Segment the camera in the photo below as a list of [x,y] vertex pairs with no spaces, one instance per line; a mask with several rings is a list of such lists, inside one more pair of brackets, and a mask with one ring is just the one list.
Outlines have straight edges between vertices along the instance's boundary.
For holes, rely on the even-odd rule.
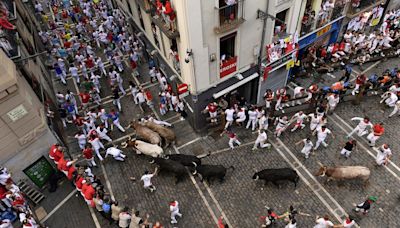
[[190,56],[192,56],[192,50],[187,49],[189,50],[186,51],[185,58],[184,59],[186,63],[189,63],[190,61]]

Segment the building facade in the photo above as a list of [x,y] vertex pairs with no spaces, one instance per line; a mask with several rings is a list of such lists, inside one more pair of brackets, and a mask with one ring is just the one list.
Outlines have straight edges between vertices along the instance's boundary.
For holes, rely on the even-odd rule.
[[[296,34],[297,25],[300,18],[301,1],[287,0],[263,1],[227,1],[223,0],[207,1],[191,1],[183,0],[161,1],[139,0],[114,1],[140,28],[145,36],[156,48],[158,52],[181,82],[188,84],[190,95],[185,100],[193,117],[191,121],[196,129],[203,129],[205,120],[205,116],[200,113],[208,103],[221,97],[237,94],[244,97],[248,102],[255,103],[261,100],[262,94],[259,89],[265,90],[267,84],[271,84],[270,88],[275,88],[285,85],[287,77],[286,68],[284,73],[272,75],[260,88],[259,57],[261,52],[261,60],[266,59],[266,50],[265,45],[292,37]],[[268,17],[260,17],[259,10],[263,11]]]
[[2,73],[0,77],[0,108],[1,112],[0,121],[0,165],[8,168],[13,174],[13,180],[29,179],[24,171],[44,155],[47,155],[50,145],[60,141],[60,128],[55,124],[49,125],[47,111],[54,103],[54,93],[51,76],[46,64],[46,53],[37,33],[41,25],[34,19],[35,15],[28,9],[33,8],[30,2],[2,0],[0,0],[2,12],[7,15],[7,28],[3,27],[0,29],[1,37],[0,59],[1,63],[0,67]]

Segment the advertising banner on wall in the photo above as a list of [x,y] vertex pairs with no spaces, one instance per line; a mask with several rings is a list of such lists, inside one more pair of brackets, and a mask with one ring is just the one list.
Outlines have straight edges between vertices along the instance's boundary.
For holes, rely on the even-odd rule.
[[223,61],[220,66],[220,78],[222,78],[236,71],[237,69],[237,58],[236,56],[229,59]]

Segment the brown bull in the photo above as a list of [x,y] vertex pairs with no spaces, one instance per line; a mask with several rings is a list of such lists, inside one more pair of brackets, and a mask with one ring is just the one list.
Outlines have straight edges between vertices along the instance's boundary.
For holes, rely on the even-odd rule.
[[357,179],[361,179],[364,183],[365,186],[368,182],[370,176],[370,172],[369,168],[361,166],[343,166],[335,167],[321,166],[317,173],[316,172],[315,176],[327,176],[327,181],[334,180],[342,180]]
[[165,147],[168,147],[171,143],[175,143],[176,137],[175,133],[172,130],[162,126],[150,121],[148,121],[144,123],[144,127],[145,126],[154,131],[158,133],[165,141]]
[[160,145],[161,143],[161,139],[159,135],[155,132],[147,127],[135,121],[131,121],[131,122],[128,127],[131,127],[135,129],[137,137],[142,139],[152,144],[155,144]]

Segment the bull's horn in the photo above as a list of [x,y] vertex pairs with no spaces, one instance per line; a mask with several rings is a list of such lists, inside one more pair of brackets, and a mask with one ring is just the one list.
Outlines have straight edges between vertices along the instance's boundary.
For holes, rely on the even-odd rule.
[[256,175],[256,176],[255,180],[259,180],[259,175]]
[[155,160],[153,159],[148,163],[153,164],[155,163]]
[[317,161],[317,162],[321,167],[325,167],[324,166],[321,162]]
[[197,167],[197,163],[193,162],[191,163],[195,166],[193,167]]
[[191,174],[196,175],[197,174],[197,170],[196,170]]
[[124,128],[130,128],[131,126],[131,124],[129,124],[129,125]]
[[126,148],[127,147],[127,143],[126,142],[122,142],[124,143],[121,143],[121,148]]
[[131,136],[130,137],[129,135],[128,140],[131,141]]

